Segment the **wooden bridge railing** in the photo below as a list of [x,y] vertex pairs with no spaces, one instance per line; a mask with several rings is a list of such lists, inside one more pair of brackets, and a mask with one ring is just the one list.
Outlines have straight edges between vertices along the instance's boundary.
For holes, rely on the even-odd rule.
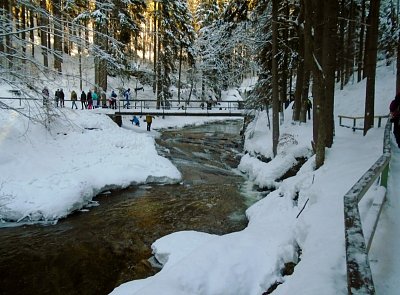
[[[364,116],[358,116],[354,117],[352,116],[338,115],[339,119],[339,125],[342,127],[351,128],[354,130],[352,131],[359,130],[363,130],[364,128],[362,127],[358,127],[356,123],[357,123],[357,120],[364,120]],[[378,120],[378,128],[381,127],[382,123],[382,119],[387,118],[388,118],[388,115],[381,115],[377,116],[373,116],[375,117],[373,118]],[[343,124],[344,119],[346,119],[352,121],[352,126]]]
[[375,290],[368,258],[368,253],[380,215],[384,201],[384,197],[381,202],[380,207],[376,212],[375,222],[369,234],[368,240],[366,242],[363,231],[358,205],[365,194],[377,178],[380,177],[380,184],[387,187],[387,180],[389,169],[389,164],[391,156],[390,139],[391,124],[389,119],[385,126],[383,151],[382,155],[371,167],[344,196],[344,211],[345,233],[347,272],[348,294],[375,294]]

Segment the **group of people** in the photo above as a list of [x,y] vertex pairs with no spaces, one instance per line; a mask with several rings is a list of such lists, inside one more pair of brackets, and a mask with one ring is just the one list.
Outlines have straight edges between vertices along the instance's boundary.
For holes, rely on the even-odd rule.
[[[108,99],[105,91],[100,91],[100,96],[96,91],[88,89],[88,92],[82,91],[80,95],[81,109],[92,109],[101,107],[104,108],[108,108],[117,109],[117,94],[113,89]],[[56,89],[54,96],[54,106],[64,108],[65,106],[65,94],[63,89]],[[43,102],[43,106],[50,105],[50,93],[48,88],[44,87],[42,91]],[[70,99],[72,103],[71,108],[78,109],[77,100],[78,102],[78,95],[76,91],[72,90],[70,94]]]
[[55,106],[58,107],[65,107],[65,95],[63,91],[63,89],[57,89],[54,96],[55,100]]

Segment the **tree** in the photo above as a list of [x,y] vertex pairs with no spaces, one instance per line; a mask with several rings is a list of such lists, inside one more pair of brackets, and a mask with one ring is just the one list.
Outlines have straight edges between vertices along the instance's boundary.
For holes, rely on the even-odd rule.
[[[335,46],[337,43],[337,29],[338,19],[337,15],[338,11],[338,2],[334,0],[325,1],[324,8],[324,18],[325,20],[323,32],[323,60],[322,65],[325,79],[324,84],[326,105],[325,103],[325,117],[320,119],[325,122],[325,147],[331,147],[333,143],[334,129],[334,104],[335,82],[336,58],[336,54],[337,50]],[[353,57],[351,53],[351,58],[353,61]]]
[[374,123],[374,111],[375,89],[376,64],[377,58],[378,29],[379,25],[379,20],[380,0],[376,0],[370,2],[370,9],[368,18],[368,22],[369,26],[367,30],[367,40],[366,55],[367,57],[365,66],[367,74],[366,95],[365,103],[364,126],[363,134],[366,135],[369,129],[373,127]]
[[192,17],[187,6],[186,2],[178,0],[168,0],[158,3],[158,42],[157,73],[157,106],[163,105],[161,106],[169,107],[169,101],[173,95],[170,91],[172,73],[176,71],[175,60],[176,60],[183,56],[179,53],[184,50],[189,60],[193,60],[192,55],[192,45],[195,34],[192,22]]
[[48,68],[48,45],[47,40],[48,20],[48,15],[47,11],[46,2],[45,0],[40,0],[40,4],[42,9],[42,12],[39,19],[41,28],[40,33],[41,46],[43,58],[43,63],[44,67]]
[[62,37],[61,12],[61,0],[53,0],[53,4],[54,18],[58,20],[54,23],[54,68],[60,73],[62,73]]
[[280,108],[279,104],[278,75],[278,14],[278,0],[273,0],[272,3],[272,108],[273,114],[272,121],[273,131],[272,135],[273,147],[273,155],[276,156],[277,154],[277,148],[279,141],[279,108]]
[[316,154],[316,168],[320,167],[324,164],[325,158],[325,147],[332,145],[333,135],[333,104],[335,76],[335,68],[336,52],[334,47],[337,31],[337,12],[338,10],[337,1],[333,0],[325,1],[321,3],[315,0],[304,0],[305,12],[305,27],[306,59],[310,61],[313,77],[313,86],[312,90],[314,99],[314,104],[313,113],[314,117],[313,124],[313,143]]
[[[68,36],[67,42],[78,46],[80,53],[84,51],[88,59],[101,55],[107,64],[106,73],[110,65],[122,71],[126,67],[117,57],[123,56],[123,52],[119,49],[125,46],[107,34],[102,35],[112,50],[106,51],[86,42],[86,37],[80,33],[90,31],[79,23],[87,24],[91,12],[80,14],[75,4],[82,4],[80,0],[75,2],[74,6],[60,7],[60,0],[55,0],[51,2],[45,1],[17,0],[8,3],[1,2],[0,11],[0,67],[2,71],[0,81],[21,90],[25,97],[37,99],[42,97],[41,92],[43,88],[51,83],[59,83],[61,68],[61,62],[65,55],[61,49],[63,40],[61,31],[63,20],[63,13],[69,9],[75,9],[77,17],[70,21],[69,27],[75,27]],[[48,120],[52,105],[48,104],[39,104],[35,106],[42,111],[41,119],[31,118],[48,126]],[[70,79],[80,79],[76,73],[72,73]],[[2,103],[0,108],[11,108],[7,103]],[[51,57],[55,57],[54,64],[50,65],[49,61]],[[72,2],[62,2],[70,5]],[[41,55],[34,55],[38,51]],[[53,49],[49,44],[54,44]],[[35,50],[36,45],[40,50]],[[75,59],[70,59],[73,64]],[[90,34],[95,33],[91,29]],[[49,93],[50,99],[53,93]],[[40,43],[36,44],[39,39]]]

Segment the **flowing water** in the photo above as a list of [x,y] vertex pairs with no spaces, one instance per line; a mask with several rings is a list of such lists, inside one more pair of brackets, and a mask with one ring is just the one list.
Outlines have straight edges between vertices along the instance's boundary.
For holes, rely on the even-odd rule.
[[217,234],[222,234],[243,229],[247,223],[244,212],[247,207],[247,202],[241,191],[246,180],[233,169],[239,161],[241,120],[229,122],[211,123],[203,126],[189,127],[177,130],[165,130],[157,141],[159,153],[171,159],[182,173],[183,179],[181,184],[171,185],[144,185],[105,193],[96,197],[99,206],[77,212],[53,225],[28,225],[17,227],[0,229],[0,294],[107,294],[123,282],[147,277],[157,272],[150,264],[147,259],[151,257],[151,244],[157,239],[172,232],[183,230],[194,230]]

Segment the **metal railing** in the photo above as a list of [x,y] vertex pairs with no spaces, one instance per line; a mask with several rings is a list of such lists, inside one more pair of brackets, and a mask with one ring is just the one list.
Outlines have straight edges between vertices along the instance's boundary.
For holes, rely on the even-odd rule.
[[387,180],[389,169],[389,164],[391,156],[390,139],[391,124],[389,119],[385,126],[384,137],[383,154],[344,196],[344,211],[345,233],[347,272],[348,294],[375,294],[375,290],[368,258],[368,253],[382,209],[384,202],[384,197],[381,203],[378,211],[377,209],[375,220],[373,227],[369,234],[368,240],[366,242],[363,232],[358,205],[365,194],[378,177],[380,177],[380,184],[387,187]]
[[156,100],[129,100],[129,104],[128,108],[126,100],[119,100],[117,103],[118,114],[126,115],[131,114],[137,114],[141,115],[149,113],[155,115],[171,115],[178,116],[189,115],[193,116],[216,115],[228,116],[226,115],[237,116],[243,116],[245,109],[242,101],[222,101],[213,103],[209,103],[198,101],[193,101],[187,104],[183,101],[173,100],[169,100],[167,105],[159,104],[158,106]]
[[[243,109],[243,101],[235,101],[231,100],[227,101],[221,101],[209,103],[200,101],[191,101],[189,104],[182,100],[168,100],[166,104],[162,102],[157,106],[157,101],[148,99],[129,99],[129,109],[138,109],[142,110],[144,109],[157,108],[167,110],[181,110],[186,111],[191,109],[208,110],[216,109],[225,110],[234,110]],[[117,102],[119,110],[125,108],[126,104],[126,100],[121,99]]]
[[[233,100],[209,103],[200,101],[192,101],[188,104],[184,101],[172,100],[168,100],[168,105],[163,104],[157,105],[157,100],[143,99],[129,99],[129,108],[126,107],[127,100],[117,99],[115,105],[114,109],[120,113],[125,112],[131,113],[136,111],[144,114],[149,110],[157,110],[162,113],[175,112],[186,114],[195,112],[202,113],[215,112],[219,111],[225,113],[239,113],[245,109],[243,101]],[[35,98],[21,97],[0,97],[0,100],[18,100],[21,107],[22,101],[43,101],[42,97]],[[111,104],[108,97],[105,106],[100,99],[98,104],[97,100],[93,101],[93,108],[107,108],[111,109]],[[54,106],[56,103],[53,97],[49,97],[49,102]],[[67,107],[72,105],[72,101],[69,99],[64,99],[64,103],[70,102]],[[78,97],[77,104],[82,103]],[[58,104],[60,104],[59,100]]]

